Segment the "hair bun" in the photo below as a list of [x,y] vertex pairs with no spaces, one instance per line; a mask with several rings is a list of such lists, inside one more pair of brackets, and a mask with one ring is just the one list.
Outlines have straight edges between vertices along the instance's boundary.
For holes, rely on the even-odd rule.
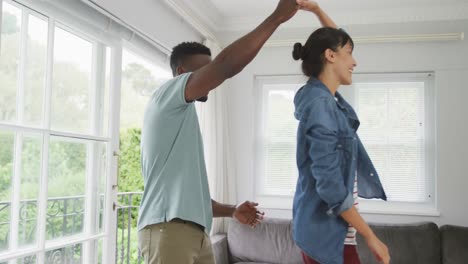
[[303,50],[303,47],[301,43],[298,42],[294,44],[293,52],[292,55],[294,59],[294,60],[298,60],[301,59]]

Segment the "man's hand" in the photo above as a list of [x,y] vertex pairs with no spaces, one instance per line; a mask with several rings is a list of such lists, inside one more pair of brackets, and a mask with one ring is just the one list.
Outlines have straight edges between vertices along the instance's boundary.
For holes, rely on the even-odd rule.
[[264,212],[261,212],[257,210],[258,203],[250,202],[251,201],[247,201],[237,206],[232,216],[234,218],[239,222],[250,226],[253,228],[263,219]]
[[376,259],[379,263],[385,264],[389,264],[390,262],[390,258],[388,249],[386,245],[382,242],[375,236],[372,236],[372,237],[366,240],[368,246],[371,251],[374,255]]
[[317,13],[319,10],[319,6],[317,2],[309,0],[298,0],[296,1],[300,9],[303,10],[309,11],[315,13]]
[[280,0],[275,10],[272,14],[272,17],[280,23],[283,23],[287,21],[292,17],[295,15],[299,8],[298,3],[297,5],[296,0]]

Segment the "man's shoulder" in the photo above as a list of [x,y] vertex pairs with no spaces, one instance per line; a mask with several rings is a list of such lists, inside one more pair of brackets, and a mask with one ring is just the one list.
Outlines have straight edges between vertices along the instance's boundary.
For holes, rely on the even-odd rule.
[[174,77],[168,80],[164,83],[155,91],[154,96],[156,102],[167,101],[174,101],[178,104],[185,104],[185,88],[187,81],[190,76],[190,73],[185,73]]
[[191,74],[191,72],[189,73],[184,73],[176,76],[166,81],[161,87],[180,86],[185,86],[186,83]]

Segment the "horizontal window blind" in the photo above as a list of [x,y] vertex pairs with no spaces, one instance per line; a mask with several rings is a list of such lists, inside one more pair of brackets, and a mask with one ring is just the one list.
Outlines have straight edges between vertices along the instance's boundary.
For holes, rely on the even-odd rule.
[[[432,186],[435,175],[427,169],[432,166],[428,163],[428,131],[432,127],[425,123],[427,118],[427,94],[429,82],[428,75],[420,74],[364,74],[356,76],[354,84],[348,87],[342,87],[340,91],[355,109],[361,122],[358,133],[378,172],[390,202],[418,203],[426,203],[431,201]],[[257,149],[259,173],[257,183],[257,194],[261,196],[293,196],[295,190],[298,174],[296,162],[296,137],[298,121],[294,117],[294,96],[297,90],[304,83],[298,83],[292,78],[288,81],[278,81],[279,76],[264,77],[260,83],[262,107],[259,107],[259,139]]]
[[292,104],[295,92],[295,87],[290,85],[266,85],[265,88],[267,92],[267,109],[265,114],[266,126],[265,142],[266,146],[265,151],[266,165],[265,193],[272,195],[290,195],[294,193],[298,172],[297,174],[296,159],[295,161],[297,120],[294,117],[294,105]]
[[424,154],[425,150],[424,137],[424,82],[369,82],[367,83],[358,83],[354,85],[356,96],[356,107],[361,123],[359,134],[380,176],[390,201],[411,202],[426,202],[426,189],[427,183],[424,174],[425,163]]

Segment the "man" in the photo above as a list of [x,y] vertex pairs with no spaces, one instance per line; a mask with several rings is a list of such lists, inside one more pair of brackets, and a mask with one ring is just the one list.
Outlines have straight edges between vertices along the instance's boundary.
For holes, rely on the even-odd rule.
[[175,47],[171,55],[171,66],[174,77],[158,89],[152,97],[146,109],[141,141],[142,169],[144,180],[144,190],[138,223],[139,235],[139,247],[146,264],[214,264],[214,259],[208,234],[211,228],[212,217],[233,217],[243,224],[254,226],[262,219],[262,214],[257,211],[257,204],[248,201],[238,206],[220,204],[210,199],[210,195],[204,159],[202,139],[195,108],[194,101],[206,101],[209,92],[238,73],[256,56],[260,49],[280,24],[288,20],[297,12],[298,8],[295,0],[280,0],[274,12],[254,30],[226,48],[212,61],[210,50],[199,43],[182,43]]

